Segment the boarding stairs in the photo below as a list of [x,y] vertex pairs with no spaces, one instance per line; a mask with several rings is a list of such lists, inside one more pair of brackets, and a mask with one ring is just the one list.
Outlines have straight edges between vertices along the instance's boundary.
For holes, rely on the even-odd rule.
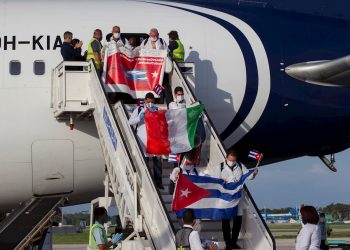
[[[175,231],[179,228],[179,224],[174,213],[170,210],[172,197],[167,191],[171,164],[165,164],[164,177],[165,190],[159,191],[155,186],[148,166],[145,160],[134,130],[128,125],[128,119],[132,106],[118,102],[112,106],[108,103],[108,99],[102,82],[95,69],[94,64],[90,62],[62,62],[52,71],[52,101],[51,106],[57,120],[69,120],[72,125],[76,119],[94,119],[95,121],[105,161],[107,173],[106,180],[108,190],[113,194],[119,213],[123,227],[132,224],[134,232],[130,235],[117,246],[118,249],[175,249]],[[241,246],[245,249],[275,249],[275,242],[246,187],[243,196],[244,216],[240,239]],[[203,116],[207,137],[205,142],[202,146],[202,158],[201,167],[209,172],[223,161],[225,156],[225,149],[207,113],[205,111]],[[188,64],[179,65],[174,63],[173,71],[168,75],[173,90],[177,86],[183,86],[187,103],[197,102],[192,90],[194,86],[193,64]],[[210,239],[215,238],[222,242],[221,222],[215,221],[202,221],[202,238]],[[187,69],[184,74],[179,68]],[[225,246],[221,245],[220,249]]]
[[28,202],[25,202],[21,204],[8,215],[0,224],[0,249],[5,250],[12,250],[14,249],[18,250],[31,249],[42,237],[50,226],[52,221],[56,215],[58,207],[63,206],[64,204],[65,198],[60,196],[55,197],[38,197],[34,198]]

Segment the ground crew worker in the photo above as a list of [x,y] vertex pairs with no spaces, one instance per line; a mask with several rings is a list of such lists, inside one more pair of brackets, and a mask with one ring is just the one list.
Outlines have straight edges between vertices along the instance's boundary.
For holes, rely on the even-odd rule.
[[144,40],[141,44],[141,49],[156,49],[165,50],[167,49],[167,45],[163,38],[161,38],[160,39],[158,30],[156,28],[152,28],[149,33],[149,37]]
[[155,99],[154,94],[150,92],[146,94],[144,101],[144,106],[136,108],[130,117],[129,124],[136,127],[136,131],[147,162],[151,159],[153,160],[153,173],[155,181],[156,186],[160,189],[164,189],[162,182],[162,163],[161,158],[155,155],[151,155],[146,153],[147,136],[145,123],[144,120],[145,113],[147,109],[153,112],[159,109],[155,105],[154,107]]
[[102,32],[100,29],[96,29],[94,32],[93,37],[90,41],[88,45],[87,61],[94,59],[95,65],[97,70],[100,74],[102,71],[102,59],[101,52],[102,46],[101,42],[102,38]]
[[[241,177],[249,171],[243,164],[237,161],[237,154],[234,150],[230,150],[227,154],[225,161],[220,164],[217,168],[220,171],[217,177],[221,178],[227,183],[240,181]],[[240,249],[240,246],[237,245],[238,236],[241,229],[243,211],[241,203],[238,206],[238,211],[237,215],[233,220],[232,235],[231,232],[230,220],[222,220],[222,228],[224,239],[226,246],[226,250],[236,249]],[[254,179],[257,173],[257,170],[247,178],[251,180]]]
[[321,240],[320,249],[325,250],[329,250],[329,248],[327,240],[328,229],[327,227],[325,215],[324,213],[320,213],[319,216],[319,221],[318,226],[320,227],[321,235]]
[[177,31],[171,31],[168,33],[169,39],[169,44],[168,48],[169,50],[169,54],[172,59],[177,62],[183,62],[185,53],[184,47],[182,43],[179,38]]
[[[195,222],[195,215],[193,210],[192,209],[188,209],[184,212],[183,217],[183,221],[184,225],[181,229],[177,231],[176,236],[176,244],[177,250],[203,250],[200,238],[198,231],[194,230],[193,226]],[[212,241],[209,247],[209,250],[215,250],[216,246]]]
[[106,232],[104,227],[103,224],[107,222],[107,210],[103,207],[97,207],[94,211],[94,216],[95,222],[96,223],[91,226],[89,236],[89,245],[88,249],[91,250],[102,250],[109,249],[112,245],[116,245],[122,238],[123,235],[117,233],[113,236],[111,241],[108,241]]

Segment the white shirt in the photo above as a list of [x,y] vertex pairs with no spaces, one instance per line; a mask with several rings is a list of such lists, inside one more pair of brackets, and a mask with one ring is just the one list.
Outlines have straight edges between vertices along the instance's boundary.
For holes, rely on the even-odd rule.
[[184,101],[180,103],[176,102],[174,102],[174,101],[170,103],[168,109],[170,110],[175,109],[186,108],[186,103]]
[[[141,49],[153,49],[152,44],[151,38],[149,36],[149,38],[144,40],[141,44],[141,46],[140,44]],[[162,39],[163,43],[159,40],[162,38],[157,38],[159,39],[155,42],[156,48],[156,49],[165,50],[167,50],[167,45],[164,39]],[[147,44],[146,42],[147,40]]]
[[[216,177],[224,180],[228,183],[233,182],[238,182],[244,174],[248,173],[249,171],[243,163],[239,163],[241,164],[241,168],[238,163],[235,163],[233,167],[228,166],[225,160],[223,169],[221,172],[221,164],[215,168],[220,172]],[[254,179],[253,173],[247,178],[251,180]]]
[[320,229],[317,225],[311,224],[307,223],[309,224],[304,225],[300,231],[297,237],[296,242],[296,250],[320,250],[321,237],[321,233]]
[[[189,237],[190,249],[193,250],[203,250],[201,242],[199,235],[200,234],[196,231],[194,230],[190,233]],[[189,228],[193,229],[193,227],[189,225],[184,225],[183,227]]]
[[[170,175],[170,179],[174,182],[175,182],[176,184],[178,175],[180,172],[180,168],[182,169],[182,174],[187,175],[196,175],[195,166],[196,165],[186,164],[186,159],[183,164],[182,163],[179,169],[179,167],[174,168],[171,174]],[[197,170],[198,176],[205,176],[205,174]]]
[[139,107],[137,107],[133,112],[129,119],[129,124],[136,127],[137,124],[137,135],[139,139],[140,144],[146,158],[147,157],[151,157],[155,155],[146,154],[147,138],[146,127],[144,122],[145,121],[140,119],[140,115],[146,111],[146,108],[142,106],[139,113]]
[[119,38],[117,39],[111,39],[110,43],[111,43],[118,47],[122,47],[124,46],[129,49],[130,47],[130,45],[127,39],[125,37],[124,41],[125,39],[125,43],[124,45],[123,39]]

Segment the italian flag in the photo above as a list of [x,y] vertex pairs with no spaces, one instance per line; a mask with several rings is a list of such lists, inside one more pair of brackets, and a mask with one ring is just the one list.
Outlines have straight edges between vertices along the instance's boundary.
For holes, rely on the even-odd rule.
[[169,110],[160,110],[152,112],[147,109],[145,115],[146,137],[146,153],[156,155],[167,155],[170,153],[181,153],[189,151],[196,146],[195,144],[196,132],[199,118],[204,109],[204,104],[198,104],[188,108],[184,108]]

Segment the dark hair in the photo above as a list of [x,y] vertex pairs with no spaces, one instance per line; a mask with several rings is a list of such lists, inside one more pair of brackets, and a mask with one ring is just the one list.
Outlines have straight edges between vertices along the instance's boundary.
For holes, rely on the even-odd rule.
[[169,37],[173,40],[179,39],[179,37],[177,31],[170,31],[168,34]]
[[192,224],[196,218],[195,217],[194,210],[192,209],[188,209],[184,212],[183,216],[183,220],[184,224]]
[[78,42],[79,44],[80,40],[76,38],[72,39],[71,45],[72,44],[74,47]]
[[237,157],[238,156],[235,150],[232,149],[228,151],[226,157],[233,156],[233,157]]
[[145,95],[145,99],[155,99],[155,98],[153,94],[154,93],[149,92]]
[[178,92],[184,92],[182,87],[178,86],[176,88],[175,86],[174,93],[176,94]]
[[63,33],[65,34],[63,35],[64,37],[65,40],[68,36],[70,36],[74,35],[71,33],[73,32],[67,31]]
[[95,29],[94,31],[94,35],[97,33],[101,33],[102,35],[102,30],[100,29]]
[[301,215],[303,224],[309,224],[307,223],[313,224],[317,224],[319,220],[319,216],[315,208],[316,207],[310,206],[303,206],[300,210]]
[[106,41],[109,42],[111,41],[111,37],[114,35],[112,33],[108,33],[105,38],[106,38]]
[[95,208],[93,214],[94,212],[94,220],[98,219],[96,218],[103,215],[108,211],[103,207],[97,207]]

